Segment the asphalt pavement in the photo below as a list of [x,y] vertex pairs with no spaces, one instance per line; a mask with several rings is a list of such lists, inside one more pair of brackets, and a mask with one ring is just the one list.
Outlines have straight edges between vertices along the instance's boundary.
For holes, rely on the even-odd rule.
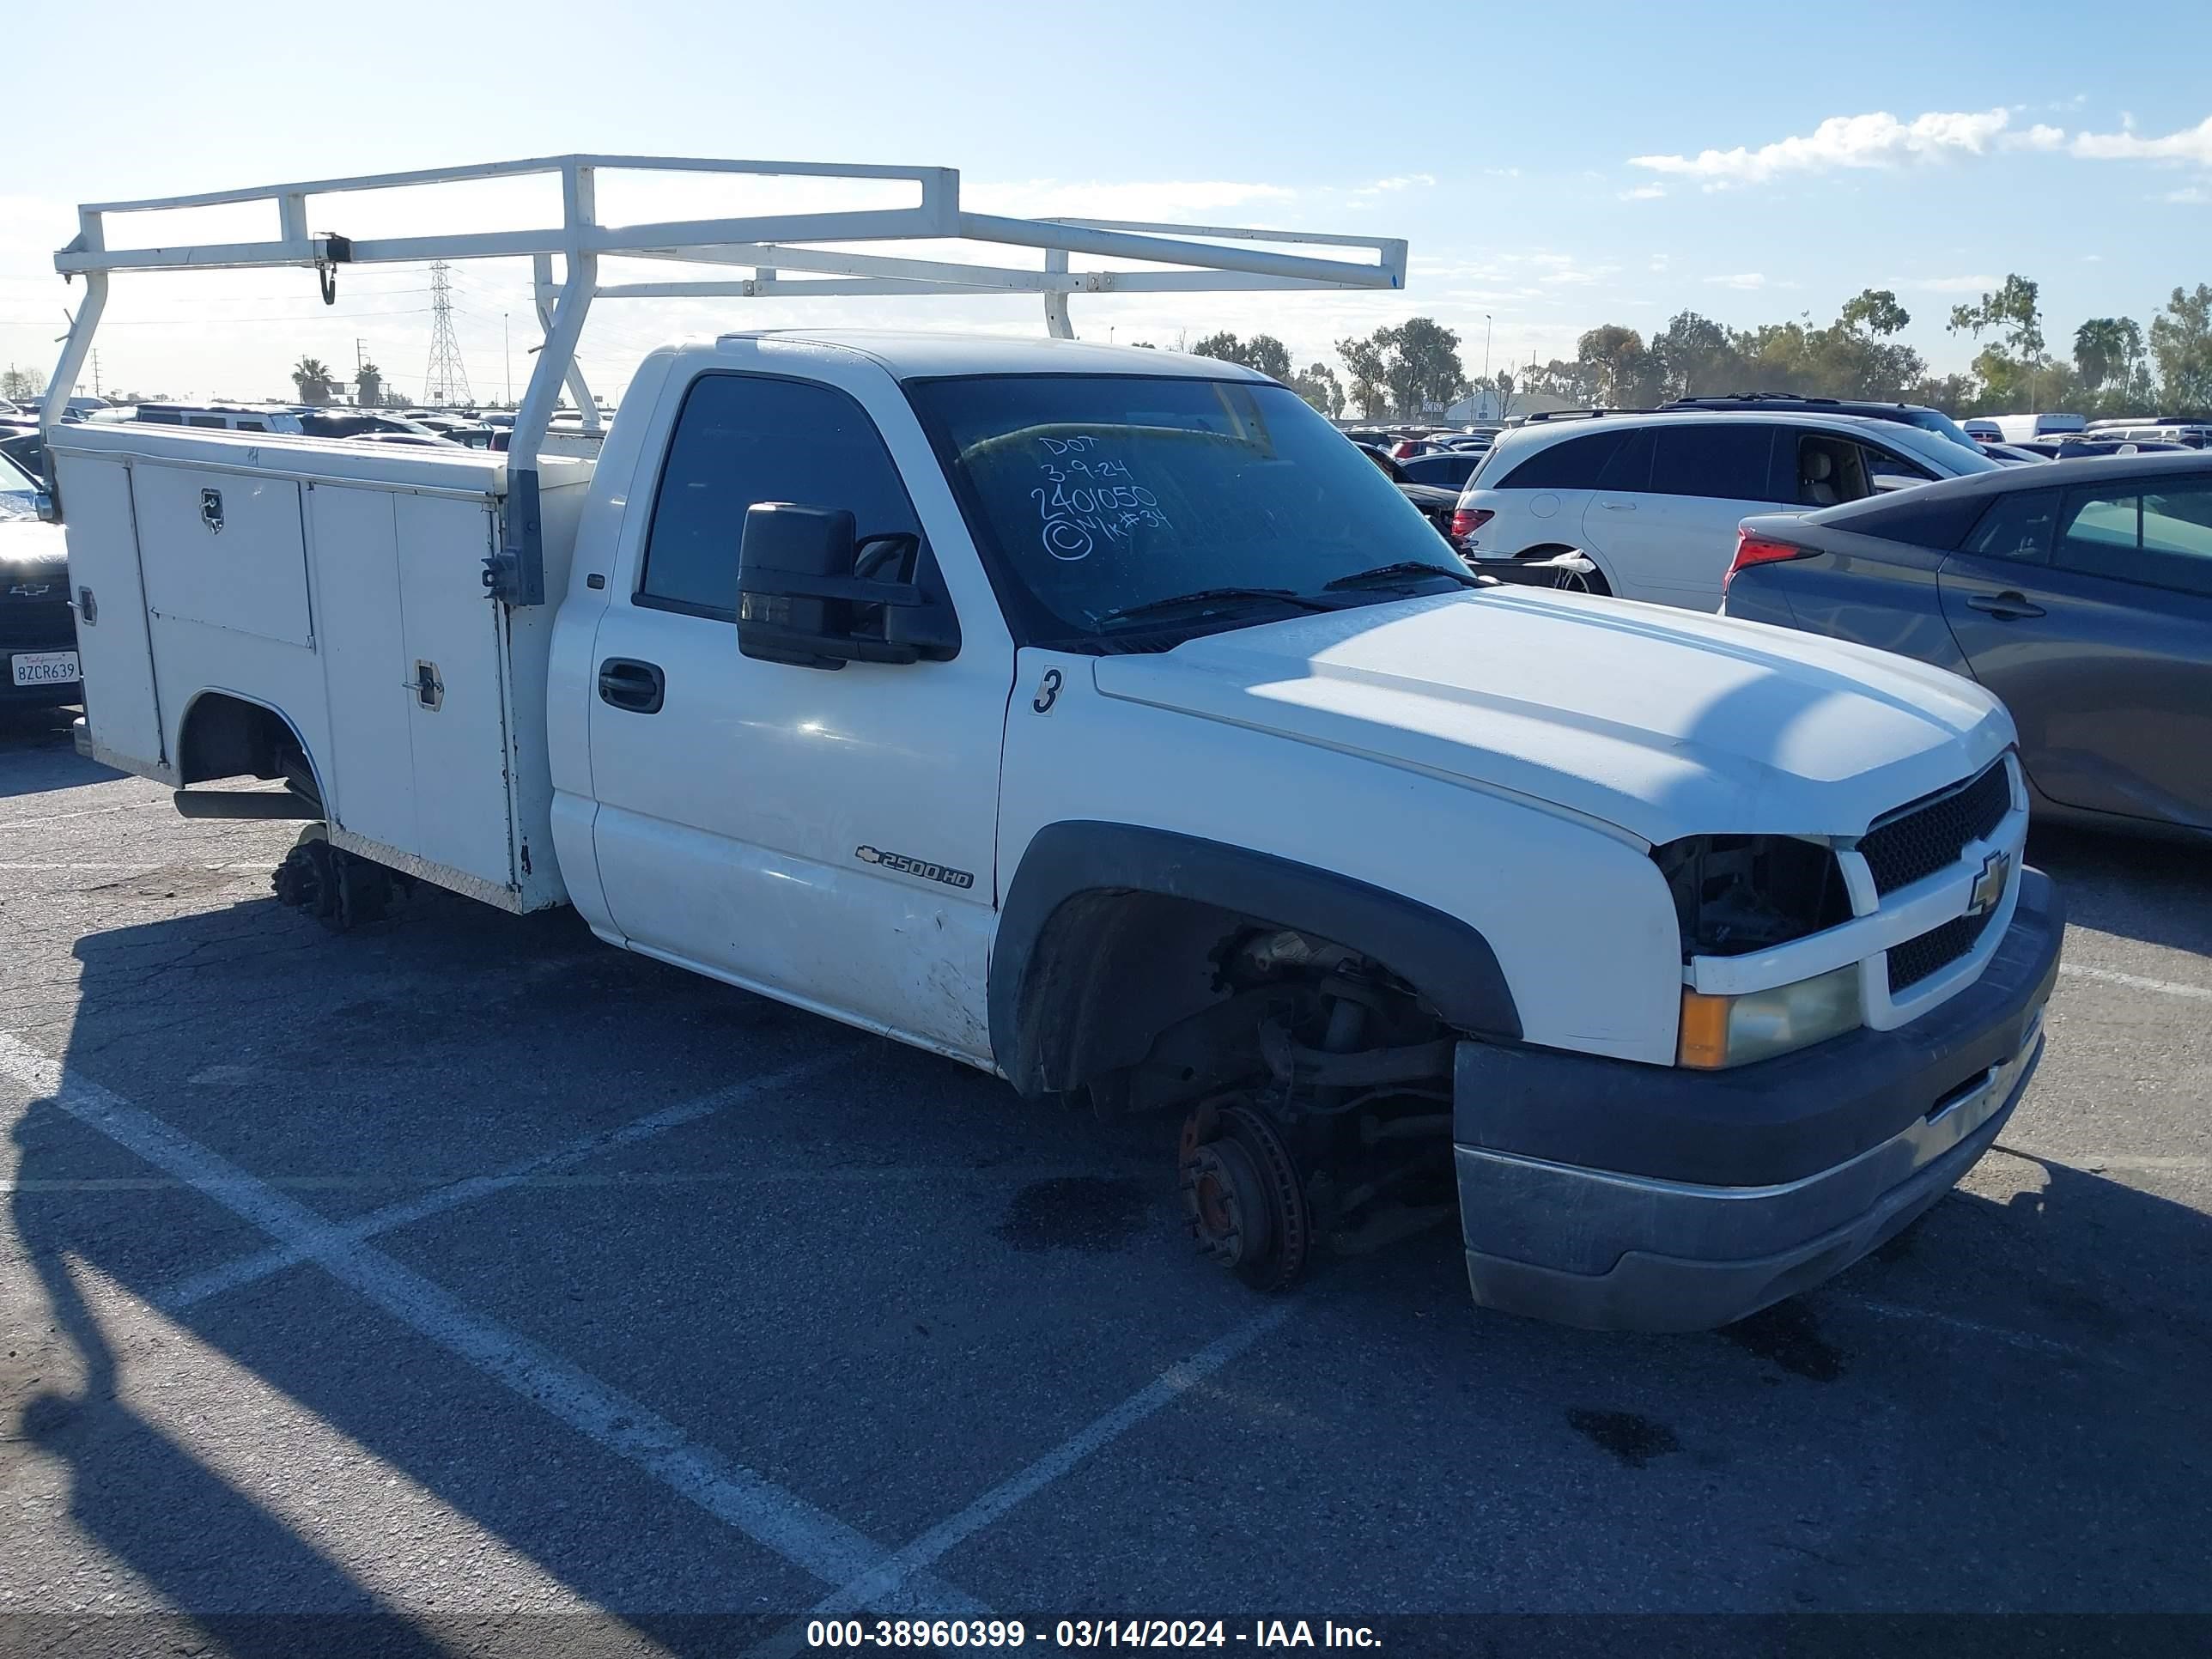
[[1178,1219],[1170,1124],[1115,1124],[1030,1104],[985,1075],[604,946],[568,912],[519,919],[435,891],[343,937],[275,903],[268,878],[295,826],[179,820],[162,789],[76,757],[60,721],[12,716],[0,738],[0,1650],[295,1653],[372,1631],[380,1651],[804,1651],[810,1620],[941,1617],[1052,1647],[1060,1620],[1222,1620],[1224,1649],[1266,1645],[1267,1619],[1379,1629],[1399,1650],[1474,1640],[1430,1615],[2211,1613],[2212,860],[2199,849],[2039,830],[2030,855],[2061,884],[2072,918],[2042,1072],[1997,1148],[1916,1227],[1835,1282],[1724,1332],[1674,1338],[1586,1334],[1474,1310],[1449,1231],[1322,1269],[1288,1297],[1261,1298],[1194,1256]]

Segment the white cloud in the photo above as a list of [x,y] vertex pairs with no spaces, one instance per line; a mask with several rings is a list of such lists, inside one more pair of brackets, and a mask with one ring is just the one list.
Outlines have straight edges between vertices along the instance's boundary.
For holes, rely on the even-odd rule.
[[2084,132],[2076,135],[2071,147],[2072,154],[2087,159],[2176,161],[2212,167],[2212,116],[2195,126],[2157,137],[2146,138],[2133,131],[2131,119],[2124,116],[2123,131],[2103,134]]
[[1893,283],[1893,287],[1913,291],[1939,294],[1979,294],[1995,289],[2002,286],[2002,279],[1994,276],[1977,274],[1909,280]]
[[2001,135],[1998,141],[2000,148],[2010,150],[2033,150],[2047,151],[2057,149],[2064,144],[2066,135],[2064,130],[2057,126],[2039,123],[2021,132],[2008,131]]
[[1738,274],[1708,276],[1702,280],[1708,284],[1717,285],[1741,290],[1755,290],[1767,287],[1768,280],[1763,273],[1750,272]]
[[1383,193],[1401,191],[1411,188],[1433,186],[1436,182],[1434,174],[1424,173],[1395,175],[1377,179],[1357,190],[1352,193],[1361,196],[1370,196]]
[[1716,185],[1762,182],[1787,173],[1823,171],[1837,167],[1887,167],[1906,159],[1928,159],[1951,153],[1984,154],[2008,125],[2009,112],[2001,108],[1975,112],[1930,112],[1904,123],[1885,112],[1828,118],[1809,135],[1790,137],[1756,149],[1706,149],[1695,155],[1657,155],[1631,157],[1630,165],[1668,174],[1698,178]]
[[1662,198],[1668,193],[1665,185],[1655,184],[1645,184],[1620,192],[1620,198],[1623,200],[1645,200]]
[[2166,204],[2202,204],[2212,201],[2212,194],[2201,186],[2187,186],[2166,192],[2162,198]]

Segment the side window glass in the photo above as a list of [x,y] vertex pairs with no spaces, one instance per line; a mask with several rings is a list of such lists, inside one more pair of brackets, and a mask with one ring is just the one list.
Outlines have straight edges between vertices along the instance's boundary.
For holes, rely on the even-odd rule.
[[2066,569],[2183,592],[2212,594],[2212,484],[2192,481],[2139,494],[2084,493],[2068,499],[2063,533],[2055,546],[2054,562]]
[[[861,406],[841,391],[811,383],[718,374],[695,381],[680,411],[663,469],[648,533],[638,601],[649,606],[733,618],[739,541],[747,509],[762,501],[850,509],[859,538],[920,534],[919,521],[881,436]],[[887,580],[904,573],[878,569]]]
[[1594,481],[1593,488],[1609,492],[1647,494],[1652,488],[1652,471],[1655,446],[1650,428],[1639,428],[1627,434]]
[[1593,433],[1551,445],[1515,466],[1498,481],[1485,480],[1486,486],[1534,489],[1587,489],[1594,487],[1597,479],[1628,434],[1618,429]]
[[1889,451],[1866,446],[1863,453],[1863,464],[1869,475],[1887,475],[1899,476],[1920,481],[1931,481],[1936,475],[1924,465]]
[[1723,425],[1687,423],[1661,428],[1656,434],[1656,454],[1649,489],[1656,493],[1729,500],[1759,501],[1765,499],[1773,428],[1764,424],[1748,423]]
[[1821,434],[1809,434],[1800,438],[1796,447],[1796,503],[1814,507],[1861,500],[1871,493],[1860,446],[1848,440]]
[[1959,551],[1973,556],[2043,564],[2049,561],[2058,500],[2057,491],[2022,491],[2006,494],[1994,501],[1961,544]]

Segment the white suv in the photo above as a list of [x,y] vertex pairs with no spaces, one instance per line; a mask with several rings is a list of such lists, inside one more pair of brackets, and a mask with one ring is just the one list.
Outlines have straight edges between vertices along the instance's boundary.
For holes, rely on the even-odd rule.
[[1597,567],[1584,580],[1591,591],[1703,611],[1717,610],[1740,519],[1751,514],[1838,504],[1905,483],[1996,469],[2001,465],[1942,436],[1899,422],[1803,413],[1671,412],[1536,417],[1502,435],[1463,490],[1453,521],[1453,538],[1470,558],[1541,558],[1578,550]]

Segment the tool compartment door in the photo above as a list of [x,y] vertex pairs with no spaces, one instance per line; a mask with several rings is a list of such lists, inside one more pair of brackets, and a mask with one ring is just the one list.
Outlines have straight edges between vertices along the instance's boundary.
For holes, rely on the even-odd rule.
[[502,607],[488,598],[483,585],[483,558],[492,549],[492,510],[478,502],[402,493],[394,498],[405,660],[403,667],[412,757],[417,854],[503,888],[514,881],[507,678],[501,639]]
[[107,752],[152,766],[167,762],[132,501],[130,465],[125,461],[55,452],[54,463],[68,510],[66,534],[70,595],[77,605],[77,637],[88,726],[94,742]]

